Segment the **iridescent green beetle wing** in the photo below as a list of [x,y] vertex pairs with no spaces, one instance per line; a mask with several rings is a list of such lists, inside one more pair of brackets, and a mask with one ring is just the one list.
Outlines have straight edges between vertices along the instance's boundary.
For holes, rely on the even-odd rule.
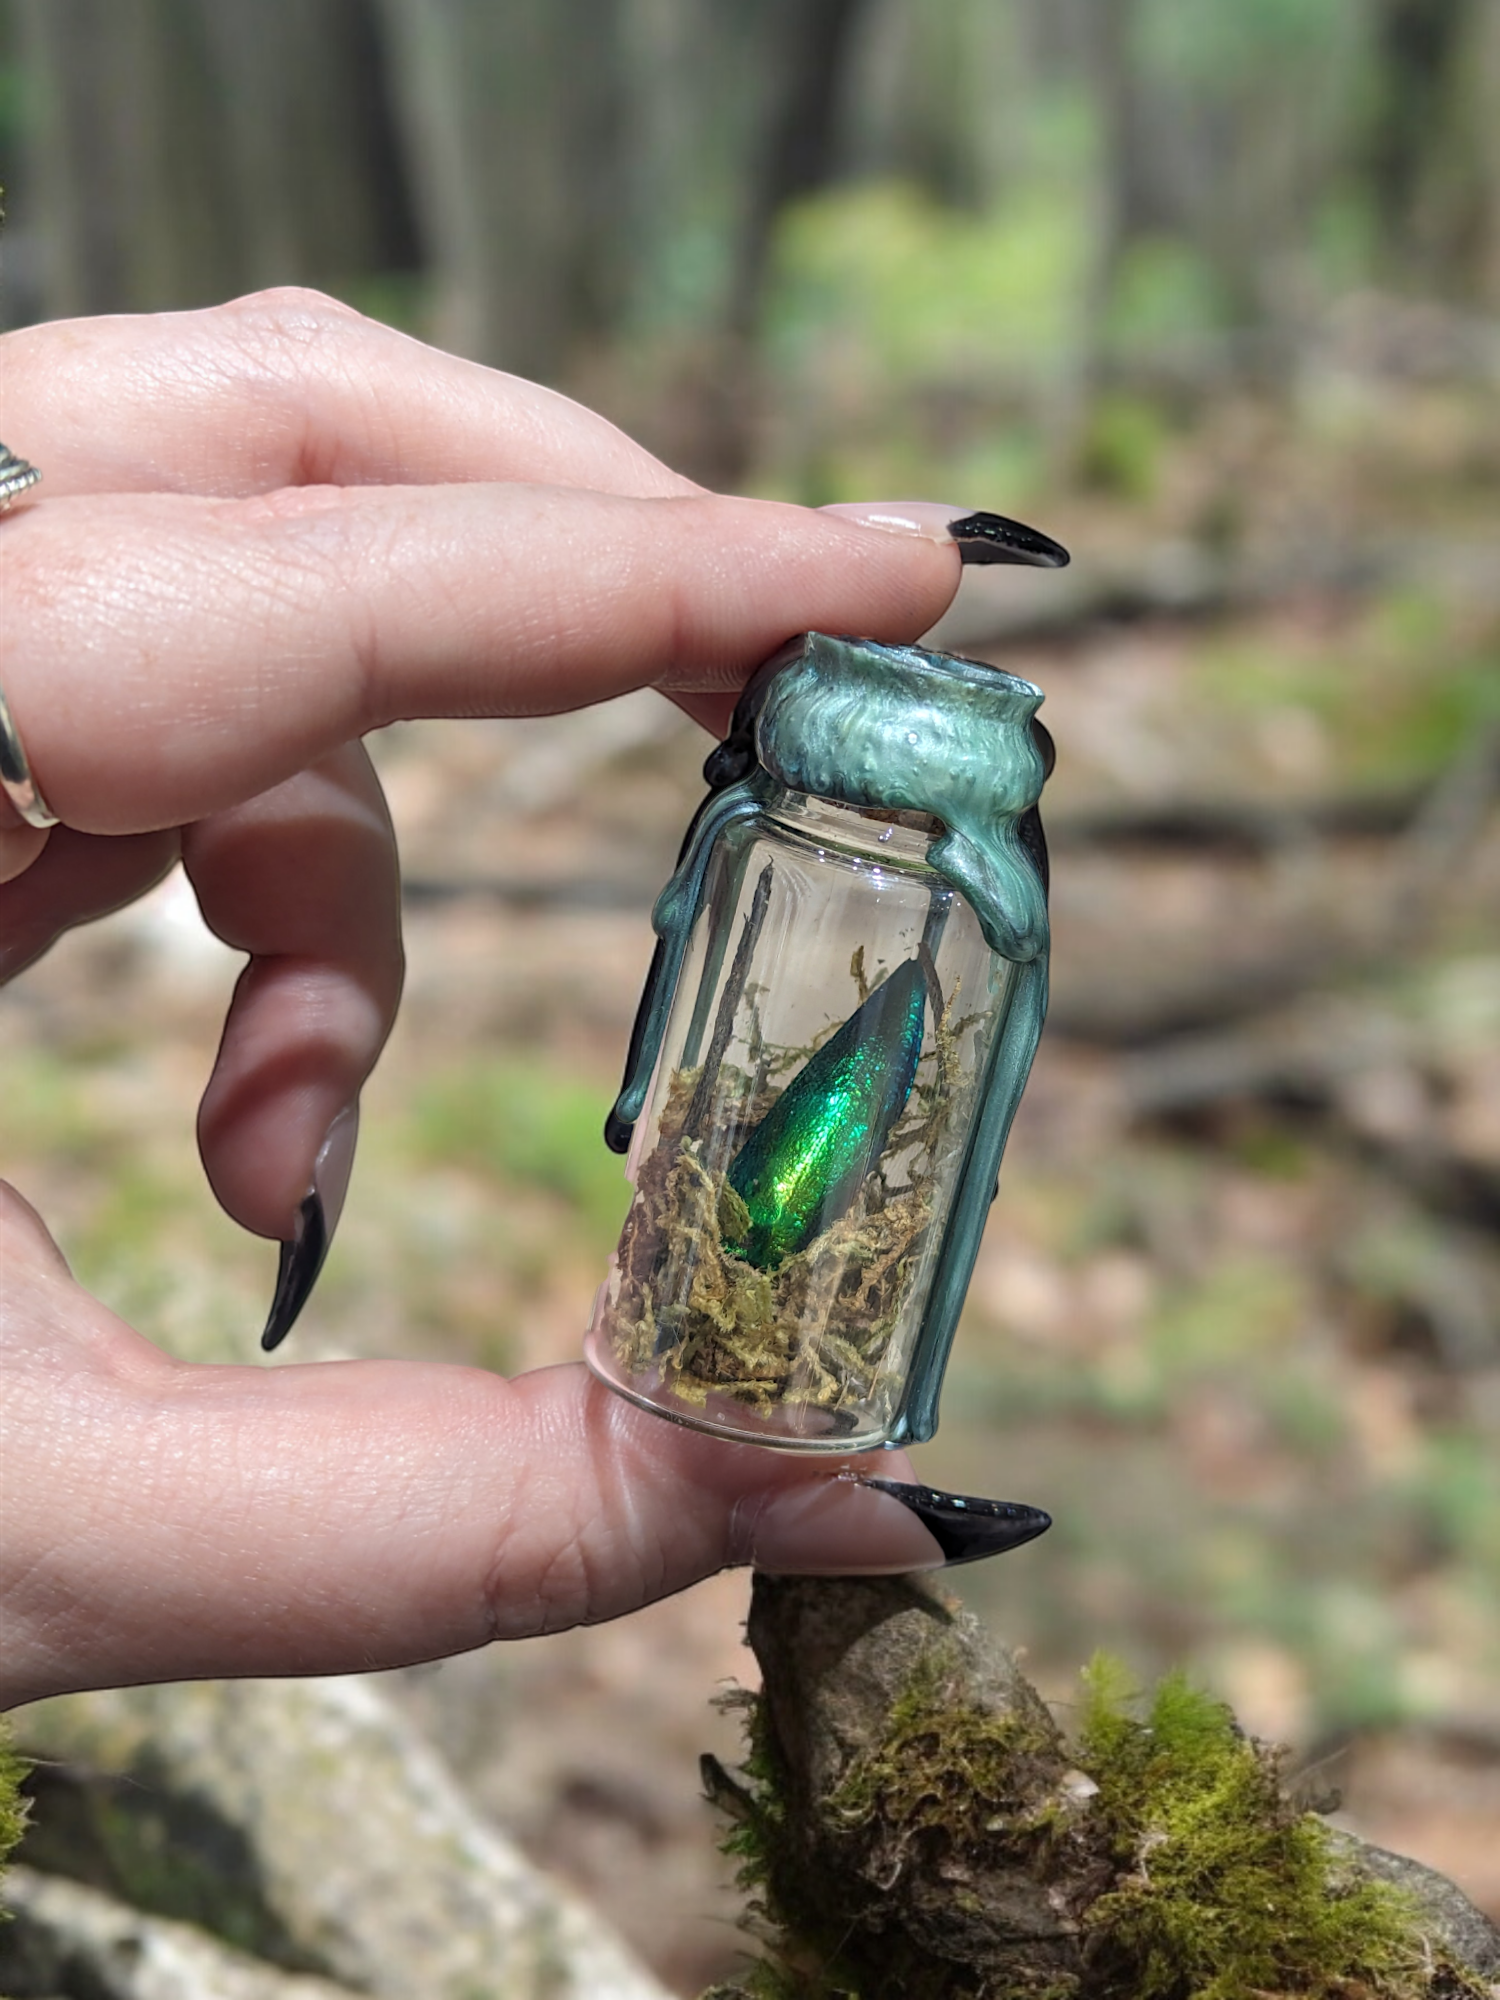
[[909,1100],[922,1047],[928,983],[919,959],[912,959],[884,980],[792,1079],[731,1162],[726,1177],[748,1210],[749,1225],[741,1239],[726,1246],[759,1268],[773,1269],[808,1245],[851,1207]]

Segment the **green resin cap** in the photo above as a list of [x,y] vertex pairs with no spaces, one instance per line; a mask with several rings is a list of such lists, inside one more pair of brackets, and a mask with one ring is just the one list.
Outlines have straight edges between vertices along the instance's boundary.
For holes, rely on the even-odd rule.
[[1045,893],[1018,832],[1018,821],[1039,799],[1046,767],[1029,725],[1044,697],[1036,686],[994,667],[937,652],[809,633],[762,668],[743,700],[759,765],[789,788],[853,807],[923,812],[941,821],[945,830],[928,851],[928,862],[972,903],[992,950],[1023,963],[1047,948]]

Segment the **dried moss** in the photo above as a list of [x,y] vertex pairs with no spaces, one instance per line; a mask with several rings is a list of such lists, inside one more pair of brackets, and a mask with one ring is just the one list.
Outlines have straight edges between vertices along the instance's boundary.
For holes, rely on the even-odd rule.
[[[760,1270],[727,1246],[743,1239],[748,1219],[743,1202],[722,1171],[705,1165],[700,1144],[684,1130],[698,1074],[687,1070],[673,1078],[656,1145],[640,1166],[636,1195],[620,1241],[620,1287],[610,1319],[610,1335],[620,1367],[637,1377],[659,1372],[665,1387],[688,1406],[702,1407],[711,1394],[726,1395],[763,1417],[788,1404],[834,1412],[853,1405],[865,1418],[876,1395],[887,1348],[899,1322],[910,1276],[932,1222],[933,1198],[925,1180],[892,1195],[874,1174],[866,1200],[771,1272]],[[746,1129],[764,1112],[764,1095],[747,1091]]]
[[1044,1835],[1049,1819],[1042,1807],[1055,1772],[1059,1732],[1041,1703],[1000,1715],[952,1700],[942,1658],[929,1654],[890,1713],[888,1732],[876,1750],[853,1761],[823,1809],[831,1821],[868,1828],[883,1850],[881,1872],[904,1865],[913,1847],[940,1861],[944,1851],[976,1858],[999,1843],[1010,1853]]
[[[711,1396],[727,1397],[761,1418],[791,1407],[829,1413],[833,1432],[867,1430],[891,1420],[898,1383],[886,1378],[886,1364],[952,1163],[948,1156],[968,1089],[960,1043],[982,1025],[980,1015],[958,1016],[959,981],[944,1002],[930,956],[925,960],[934,1027],[907,1104],[852,1209],[773,1270],[761,1270],[736,1251],[751,1233],[749,1212],[724,1171],[733,1148],[765,1118],[786,1084],[840,1028],[836,1021],[805,1047],[771,1047],[763,1037],[756,994],[737,953],[704,1064],[675,1072],[669,1084],[654,1146],[641,1163],[618,1254],[619,1283],[607,1323],[618,1367],[637,1381],[653,1380],[689,1408],[703,1408]],[[730,1027],[741,998],[751,1018],[743,1068],[725,1061]],[[860,946],[848,970],[861,1006],[873,991]],[[704,1130],[712,1106],[711,1157],[706,1156]]]

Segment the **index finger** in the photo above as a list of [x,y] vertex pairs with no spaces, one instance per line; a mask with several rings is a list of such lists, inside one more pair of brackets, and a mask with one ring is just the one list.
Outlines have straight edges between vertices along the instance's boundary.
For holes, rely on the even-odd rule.
[[399,718],[557,713],[652,684],[668,691],[726,692],[794,633],[811,629],[908,641],[933,624],[957,589],[961,562],[952,538],[899,535],[785,504],[707,496],[643,500],[551,487],[454,485],[391,489],[304,489],[239,503],[150,494],[42,502],[7,521],[0,539],[6,570],[0,617],[6,696],[39,786],[63,821],[87,831],[121,833],[187,823],[266,791],[352,738]]

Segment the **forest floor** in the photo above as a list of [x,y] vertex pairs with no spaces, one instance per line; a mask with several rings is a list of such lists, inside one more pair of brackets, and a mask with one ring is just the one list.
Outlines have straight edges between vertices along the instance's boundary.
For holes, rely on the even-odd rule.
[[[1061,757],[1046,810],[1054,862],[1055,1002],[957,1344],[943,1431],[917,1458],[931,1483],[1046,1505],[1058,1523],[1047,1539],[963,1577],[963,1592],[1061,1705],[1096,1646],[1120,1652],[1144,1678],[1181,1663],[1232,1702],[1249,1730],[1290,1744],[1311,1799],[1342,1795],[1341,1823],[1437,1866],[1500,1916],[1500,567],[1493,558],[1500,466],[1477,459],[1479,429],[1436,407],[1411,434],[1376,431],[1304,460],[1244,420],[1212,445],[1225,489],[1260,480],[1277,505],[1235,534],[1231,556],[1161,509],[1082,500],[1044,521],[1080,554],[1065,579],[1002,571],[969,581],[942,634],[1041,683]],[[360,1160],[329,1267],[286,1359],[422,1353],[511,1370],[574,1357],[627,1191],[599,1138],[651,944],[647,912],[700,790],[704,739],[664,703],[643,695],[587,715],[538,722],[404,725],[377,742],[408,871],[409,986],[401,1023],[365,1098]],[[153,1337],[187,1357],[254,1360],[276,1258],[219,1214],[196,1166],[191,1122],[237,962],[205,934],[178,878],[135,909],[72,937],[0,999],[4,1171],[45,1211],[82,1277]],[[691,1995],[734,1959],[736,1909],[696,1774],[701,1749],[734,1761],[734,1729],[709,1698],[752,1668],[741,1640],[747,1581],[726,1575],[629,1620],[388,1677],[497,1819],[596,1902],[678,1990]]]

